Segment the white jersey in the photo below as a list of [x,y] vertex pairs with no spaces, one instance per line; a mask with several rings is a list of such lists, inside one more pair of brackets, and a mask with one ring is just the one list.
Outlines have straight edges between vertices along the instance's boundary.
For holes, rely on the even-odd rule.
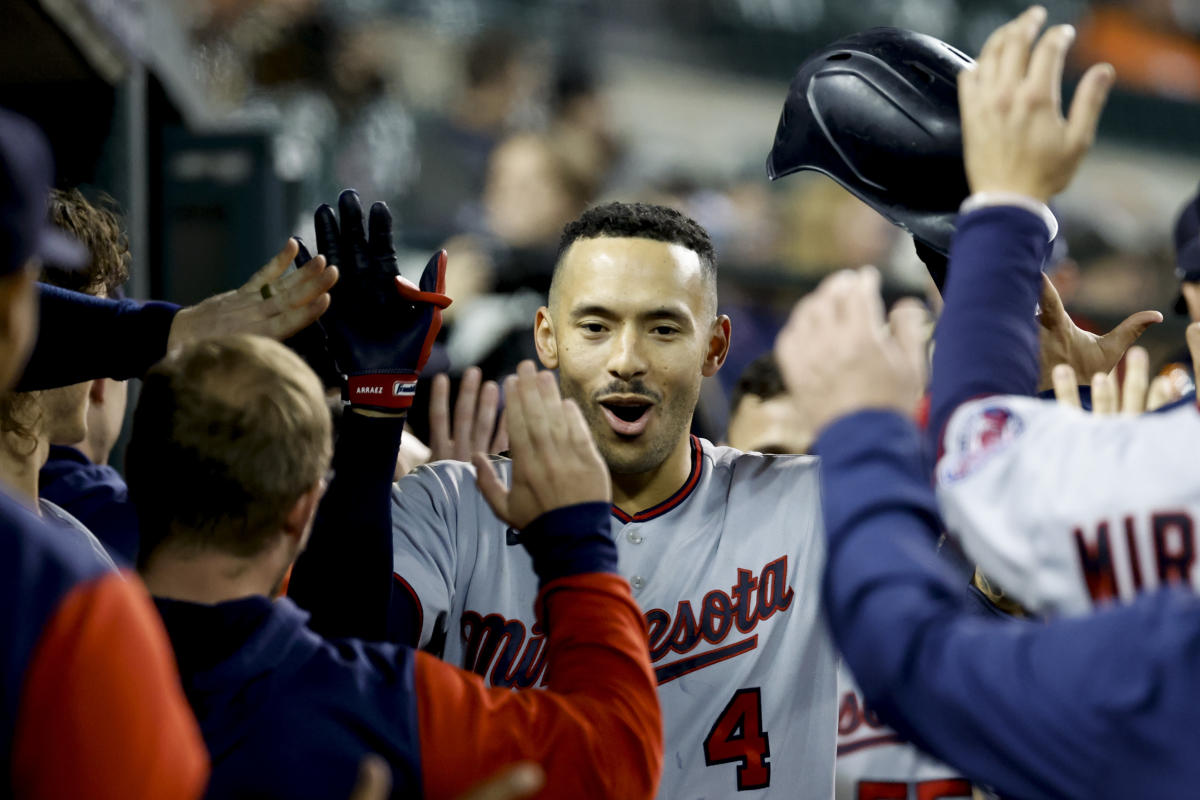
[[865,703],[862,694],[850,673],[843,664],[838,671],[840,701],[839,707],[836,773],[836,800],[970,800],[972,792],[971,784],[953,769],[919,750],[881,722]]
[[[664,719],[665,755],[659,797],[680,800],[742,796],[795,799],[832,797],[836,737],[836,655],[818,606],[825,548],[815,458],[748,454],[693,438],[691,475],[675,496],[632,517],[614,508],[611,520],[622,572],[645,613]],[[538,582],[529,557],[479,495],[470,464],[441,462],[419,468],[396,483],[393,508],[395,573],[410,585],[422,608],[422,646],[445,627],[444,660],[483,675],[492,686],[541,686],[545,664],[544,634],[534,625],[533,608]],[[505,482],[510,478],[510,461],[496,459]]]
[[1024,397],[1003,396],[979,399],[963,405],[952,415],[944,440],[945,453],[937,467],[938,497],[948,529],[989,579],[1026,608],[1037,613],[1083,614],[1104,601],[1125,600],[1173,581],[1200,587],[1194,519],[1200,518],[1200,478],[1196,473],[1196,455],[1200,450],[1200,414],[1193,403],[1138,417],[1100,417],[1053,402]]

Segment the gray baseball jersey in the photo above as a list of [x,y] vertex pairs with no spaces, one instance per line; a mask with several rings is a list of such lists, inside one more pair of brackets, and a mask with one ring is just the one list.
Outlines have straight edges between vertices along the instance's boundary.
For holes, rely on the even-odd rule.
[[[762,798],[832,798],[836,735],[836,655],[820,614],[819,599],[824,547],[816,460],[809,457],[748,454],[692,438],[692,470],[681,489],[664,502],[632,517],[614,507],[611,520],[621,568],[646,616],[664,718],[665,758],[659,797],[680,800],[732,797],[743,791]],[[393,508],[395,572],[411,589],[422,609],[422,646],[445,630],[444,659],[480,674],[492,685],[518,687],[542,685],[546,644],[532,614],[538,584],[528,555],[478,493],[470,464],[441,462],[421,467],[396,483]],[[505,481],[510,478],[510,461],[495,460]]]
[[972,785],[952,768],[924,753],[884,724],[867,705],[849,670],[842,664],[838,675],[840,691],[836,775],[836,800],[971,800]]

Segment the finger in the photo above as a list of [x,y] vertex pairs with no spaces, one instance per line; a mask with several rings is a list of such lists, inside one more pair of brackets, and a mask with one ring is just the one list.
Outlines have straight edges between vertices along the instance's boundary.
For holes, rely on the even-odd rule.
[[511,375],[504,379],[504,393],[507,400],[507,425],[510,449],[513,458],[514,466],[527,460],[530,456],[532,447],[528,430],[526,423],[527,419],[526,412],[518,386],[518,376]]
[[1163,322],[1163,315],[1157,311],[1149,310],[1135,313],[1124,320],[1115,328],[1100,339],[1098,343],[1101,350],[1108,360],[1106,368],[1110,368],[1116,364],[1125,352],[1144,332],[1149,326]]
[[454,457],[465,461],[471,452],[484,449],[472,447],[473,437],[472,430],[475,417],[482,371],[477,367],[470,367],[463,374],[454,408],[453,436]]
[[876,330],[887,320],[880,291],[881,277],[878,269],[870,265],[859,268],[856,272],[858,280],[855,290],[855,312],[851,314],[855,325]]
[[1179,399],[1174,385],[1169,377],[1159,375],[1150,384],[1146,401],[1146,411],[1151,412]]
[[476,469],[476,484],[482,496],[499,519],[508,521],[508,507],[509,491],[497,473],[490,459],[484,453],[473,453],[470,457],[470,462]]
[[293,240],[297,243],[298,251],[293,261],[294,266],[298,269],[301,269],[314,259],[313,258],[302,239],[297,236],[292,236]]
[[1089,149],[1094,141],[1099,118],[1115,78],[1115,71],[1110,64],[1097,64],[1088,69],[1076,88],[1067,120],[1067,140],[1074,151],[1080,155]]
[[327,204],[321,204],[314,214],[314,224],[316,235],[318,252],[326,257],[328,263],[334,265],[342,265],[342,260],[340,250],[340,233],[337,218],[333,209]]
[[520,402],[529,439],[539,456],[551,451],[554,446],[554,441],[550,432],[545,405],[539,390],[537,370],[532,361],[526,360],[518,364],[517,377],[517,396]]
[[473,426],[472,452],[497,452],[489,449],[492,439],[492,433],[495,428],[499,402],[499,387],[495,382],[489,380],[483,384],[480,390],[476,414]]
[[[289,291],[294,287],[306,284],[312,281],[320,281],[327,265],[325,257],[320,255],[312,257],[305,261],[301,261],[302,254],[298,254],[294,260],[297,265],[297,269],[287,272],[272,284],[273,292],[277,295]],[[330,276],[325,276],[325,281]]]
[[352,189],[347,189],[340,194],[338,200],[338,207],[340,223],[340,237],[339,244],[343,250],[342,254],[343,258],[350,258],[355,253],[366,253],[366,242],[361,203],[358,193]]
[[1046,99],[1057,114],[1062,114],[1061,97],[1061,89],[1063,70],[1067,52],[1075,36],[1075,29],[1069,25],[1059,25],[1048,30],[1037,43],[1030,58],[1026,85],[1038,96]]
[[1010,29],[1002,43],[1003,50],[999,51],[996,77],[1007,86],[1014,88],[1025,78],[1030,56],[1030,49],[1037,35],[1046,18],[1046,10],[1040,6],[1033,6],[1024,12],[1008,26]]
[[289,238],[283,248],[278,252],[246,282],[238,291],[247,293],[252,296],[260,295],[261,287],[274,281],[282,275],[296,256],[299,248],[298,242],[293,238]]
[[306,306],[290,309],[245,326],[239,326],[238,330],[249,333],[254,333],[278,340],[283,340],[303,329],[321,317],[330,306],[330,295],[326,293],[320,295]]
[[1082,408],[1079,394],[1077,377],[1072,367],[1066,364],[1059,364],[1054,367],[1051,374],[1053,390],[1058,403],[1080,409]]
[[453,447],[450,435],[449,397],[450,391],[450,378],[444,373],[439,373],[433,377],[431,389],[429,417],[430,431],[430,443],[435,460],[442,460],[453,457]]
[[538,765],[526,761],[507,769],[474,787],[458,800],[519,800],[530,797],[543,787],[545,780],[544,773]]
[[1200,380],[1200,322],[1194,322],[1188,325],[1185,334],[1187,344],[1191,357],[1194,375],[1198,376],[1198,380]]
[[927,314],[923,306],[917,301],[911,298],[906,298],[898,301],[889,315],[888,322],[893,337],[900,349],[905,361],[910,367],[919,387],[924,388],[926,376],[927,362],[925,351]]
[[562,401],[554,374],[548,371],[542,371],[537,374],[536,378],[538,391],[542,404],[547,430],[556,448],[567,445],[568,435],[564,415]]
[[1194,322],[1200,321],[1200,283],[1196,282],[1182,282],[1180,288],[1181,292],[1185,300],[1190,320]]
[[386,761],[378,755],[369,754],[360,763],[357,781],[350,795],[350,800],[384,800],[391,795],[391,771]]
[[379,264],[390,264],[393,268],[389,274],[399,274],[395,267],[395,252],[392,233],[392,217],[386,204],[382,202],[374,202],[370,208],[368,224],[367,252],[373,256],[373,262]]
[[1137,416],[1145,411],[1146,395],[1149,379],[1149,360],[1147,352],[1144,348],[1135,346],[1128,351],[1125,360],[1124,383],[1121,389],[1121,396],[1120,413],[1127,416]]
[[509,449],[509,444],[507,428],[507,407],[501,413],[494,439],[493,440],[489,452],[495,454],[502,453]]
[[269,319],[279,314],[306,307],[330,291],[337,281],[340,272],[335,267],[325,268],[323,264],[323,257],[318,256],[322,261],[316,263],[312,262],[305,269],[291,274],[277,282],[275,292],[272,296],[264,299],[260,295],[259,302],[248,312],[264,319]]
[[428,261],[422,273],[418,285],[421,291],[445,294],[445,281],[448,258],[446,250],[439,250]]
[[1116,414],[1118,410],[1118,394],[1115,377],[1105,372],[1098,372],[1093,375],[1091,390],[1092,413],[1097,416],[1111,416]]

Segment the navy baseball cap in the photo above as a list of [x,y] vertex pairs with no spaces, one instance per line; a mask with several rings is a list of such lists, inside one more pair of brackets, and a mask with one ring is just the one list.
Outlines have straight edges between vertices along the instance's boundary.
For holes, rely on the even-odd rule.
[[48,197],[54,174],[52,157],[46,140],[33,122],[8,110],[0,109],[0,277],[18,271],[32,256],[38,258],[44,264],[68,270],[86,267],[89,255],[83,245],[48,222]]
[[[1183,208],[1176,222],[1174,232],[1174,241],[1176,257],[1176,266],[1175,273],[1180,282],[1200,282],[1200,191]],[[1182,315],[1189,314],[1186,302],[1181,294],[1175,304],[1175,312]]]

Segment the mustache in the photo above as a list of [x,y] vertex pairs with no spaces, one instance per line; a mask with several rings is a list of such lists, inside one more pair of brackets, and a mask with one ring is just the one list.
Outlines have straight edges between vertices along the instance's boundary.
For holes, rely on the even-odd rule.
[[594,402],[599,402],[599,398],[609,395],[617,394],[636,395],[646,398],[656,404],[660,403],[662,398],[660,394],[652,390],[643,382],[639,379],[628,382],[614,381],[594,393],[592,398]]

